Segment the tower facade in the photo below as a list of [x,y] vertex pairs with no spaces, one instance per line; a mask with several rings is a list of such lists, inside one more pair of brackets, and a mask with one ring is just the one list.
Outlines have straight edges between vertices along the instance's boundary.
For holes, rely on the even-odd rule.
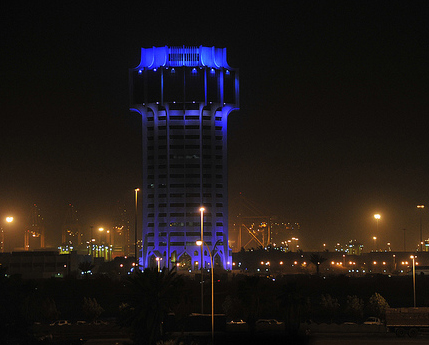
[[[226,60],[226,48],[204,47],[165,47],[141,48],[141,63],[130,71],[130,110],[139,113],[142,119],[143,161],[142,212],[142,247],[140,265],[142,269],[149,267],[167,267],[193,271],[202,268],[210,268],[210,251],[213,256],[214,266],[232,269],[231,252],[228,243],[227,125],[228,115],[239,107],[239,85],[238,70],[230,67]],[[203,228],[203,238],[210,250],[196,245]],[[200,207],[204,207],[202,228]]]

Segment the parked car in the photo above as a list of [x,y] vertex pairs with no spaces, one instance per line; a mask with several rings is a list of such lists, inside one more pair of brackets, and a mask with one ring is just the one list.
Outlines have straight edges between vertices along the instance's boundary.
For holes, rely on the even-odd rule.
[[381,325],[383,324],[379,318],[375,317],[370,317],[363,323],[366,325]]
[[100,320],[96,320],[91,323],[94,325],[107,325],[108,323],[104,321]]
[[232,320],[228,322],[226,323],[228,324],[246,324],[246,322],[241,319],[234,319],[236,320]]
[[283,322],[278,321],[275,319],[260,319],[256,321],[256,329],[257,331],[272,330],[277,330],[282,329]]
[[56,326],[71,325],[71,322],[67,320],[58,320],[50,324],[50,326]]

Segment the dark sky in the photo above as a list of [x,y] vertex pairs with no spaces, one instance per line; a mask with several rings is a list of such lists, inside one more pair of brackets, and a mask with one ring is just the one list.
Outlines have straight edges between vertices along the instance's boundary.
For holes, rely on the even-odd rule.
[[[300,223],[304,249],[313,250],[354,238],[371,248],[373,235],[377,235],[381,244],[391,240],[393,249],[403,249],[403,228],[407,229],[407,249],[414,249],[419,239],[419,216],[415,205],[429,203],[428,90],[429,81],[428,26],[429,5],[424,1],[296,1],[269,2],[113,1],[94,2],[74,1],[13,2],[2,3],[0,10],[7,19],[1,21],[0,110],[0,217],[14,213],[16,221],[8,230],[18,233],[25,228],[32,204],[37,203],[46,222],[49,244],[58,244],[68,202],[78,209],[84,228],[109,224],[117,201],[124,203],[132,211],[134,187],[141,185],[141,160],[140,119],[128,111],[128,69],[139,64],[140,47],[168,45],[201,45],[227,48],[229,65],[240,68],[240,111],[232,114],[229,120],[229,174],[230,218],[235,217],[239,192],[281,220]],[[429,237],[429,215],[427,209],[423,216],[424,237]],[[382,215],[377,234],[374,212]]]

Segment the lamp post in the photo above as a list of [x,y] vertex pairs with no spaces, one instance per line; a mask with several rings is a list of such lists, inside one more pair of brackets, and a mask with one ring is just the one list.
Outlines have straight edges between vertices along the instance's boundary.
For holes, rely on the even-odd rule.
[[[1,236],[1,251],[3,254],[4,250],[4,231],[2,227],[0,228]],[[5,218],[6,222],[8,223],[12,223],[14,219],[12,216],[9,216]]]
[[160,271],[160,263],[162,259],[161,257],[156,257],[157,264],[158,270],[159,273]]
[[417,209],[418,208],[420,212],[419,211],[420,215],[420,251],[423,251],[423,245],[422,228],[422,213],[425,206],[423,205],[417,205]]
[[[211,328],[212,344],[214,344],[214,268],[213,257],[212,253],[210,249],[205,241],[196,241],[196,244],[202,248],[203,248],[203,243],[207,248],[210,256],[211,272]],[[213,251],[216,247],[219,241],[217,241],[213,249]]]
[[135,191],[135,270],[138,270],[139,260],[138,255],[138,251],[137,232],[137,228],[138,224],[137,223],[138,219],[137,214],[138,216],[138,193],[140,190],[139,188],[135,188],[134,193]]
[[376,252],[377,251],[377,247],[376,243],[377,237],[375,236],[373,236],[374,246],[374,251]]
[[[200,281],[201,289],[201,313],[202,315],[204,310],[203,303],[203,281],[204,283],[203,276],[203,264],[204,260],[203,255],[203,247],[204,246],[200,245],[201,249],[201,260],[200,264],[201,276],[201,283]],[[200,239],[201,242],[204,242],[204,237],[203,233],[204,229],[204,213],[205,209],[204,207],[200,207],[200,212],[201,216],[200,221],[201,234]]]
[[415,259],[418,256],[412,255],[410,257],[413,261],[413,295],[414,309],[416,306],[416,295],[415,278]]

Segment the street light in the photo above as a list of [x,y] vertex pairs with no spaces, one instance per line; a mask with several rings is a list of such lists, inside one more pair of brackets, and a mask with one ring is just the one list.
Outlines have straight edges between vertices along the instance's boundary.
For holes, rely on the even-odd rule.
[[137,233],[137,229],[138,223],[137,225],[138,205],[138,193],[140,190],[139,188],[135,188],[134,193],[135,191],[135,269],[138,270],[139,261],[138,254],[138,250]]
[[417,256],[413,255],[410,256],[410,257],[413,261],[413,295],[414,305],[414,309],[416,306],[416,295],[415,278],[415,258],[417,258]]
[[374,251],[377,251],[377,247],[376,243],[377,237],[375,236],[373,236],[374,244]]
[[[203,276],[203,265],[204,261],[203,254],[203,245],[202,247],[200,243],[201,249],[201,263],[200,261],[201,277],[201,314],[203,314],[204,307],[203,306],[203,281],[204,283]],[[205,208],[201,206],[199,210],[201,214],[200,222],[201,234],[200,241],[203,242],[204,240],[203,236],[204,226],[204,214]]]
[[162,259],[161,257],[156,257],[157,264],[158,270],[159,273],[160,271],[160,263]]
[[423,245],[422,228],[422,213],[425,206],[423,205],[417,205],[417,209],[418,208],[420,212],[419,211],[420,215],[420,251],[423,251]]
[[[196,241],[196,244],[202,248],[203,248],[203,242],[207,248],[210,256],[211,272],[211,314],[212,340],[212,344],[214,344],[214,270],[213,257],[211,252],[210,249],[205,241]],[[215,249],[219,241],[217,241],[213,249]]]
[[[1,247],[1,251],[3,254],[4,250],[4,231],[2,227],[0,227],[1,239],[1,244],[0,242]],[[12,216],[9,216],[5,218],[6,222],[8,223],[12,223],[14,219]]]

